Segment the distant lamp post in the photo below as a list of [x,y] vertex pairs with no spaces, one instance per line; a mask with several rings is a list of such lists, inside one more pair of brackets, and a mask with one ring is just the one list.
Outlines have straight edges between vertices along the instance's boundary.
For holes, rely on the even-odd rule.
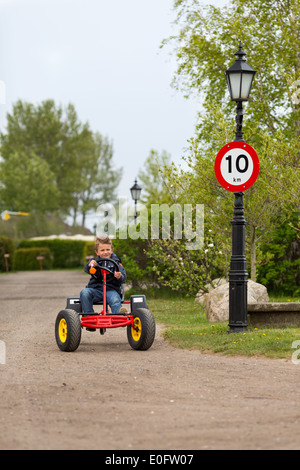
[[[229,279],[229,333],[234,332],[239,332],[247,330],[248,322],[247,291],[248,274],[246,265],[245,246],[245,228],[246,222],[244,217],[243,192],[235,192],[234,214],[232,222],[232,254],[230,266]],[[226,72],[226,76],[231,99],[237,103],[236,118],[236,136],[235,141],[243,141],[242,123],[243,121],[243,101],[248,101],[254,76],[256,72],[249,66],[244,58],[245,53],[240,42],[238,51],[234,54],[238,57],[235,62]]]
[[136,178],[135,181],[134,185],[130,188],[131,196],[135,203],[135,211],[134,215],[135,225],[137,222],[137,201],[140,200],[140,199],[142,188],[138,185],[137,180]]

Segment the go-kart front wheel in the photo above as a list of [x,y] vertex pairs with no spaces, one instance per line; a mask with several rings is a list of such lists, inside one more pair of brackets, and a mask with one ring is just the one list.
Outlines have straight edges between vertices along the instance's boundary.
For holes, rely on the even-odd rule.
[[127,326],[127,333],[128,341],[131,347],[136,350],[145,350],[149,349],[152,345],[155,337],[155,320],[151,311],[147,309],[143,308],[138,308],[132,313],[133,317],[133,325]]
[[78,347],[80,343],[81,339],[81,324],[79,315],[75,311],[71,309],[66,309],[59,312],[59,313],[56,319],[55,328],[55,333],[56,341],[58,346],[61,351],[70,352],[75,351]]

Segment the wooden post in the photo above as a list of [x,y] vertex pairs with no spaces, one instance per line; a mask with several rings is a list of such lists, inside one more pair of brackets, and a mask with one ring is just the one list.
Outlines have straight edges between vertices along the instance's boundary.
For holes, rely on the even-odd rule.
[[10,254],[4,254],[5,262],[6,272],[9,272],[9,268],[8,259],[10,256]]
[[38,256],[35,258],[39,261],[40,265],[40,270],[43,270],[42,261],[44,260],[44,256]]

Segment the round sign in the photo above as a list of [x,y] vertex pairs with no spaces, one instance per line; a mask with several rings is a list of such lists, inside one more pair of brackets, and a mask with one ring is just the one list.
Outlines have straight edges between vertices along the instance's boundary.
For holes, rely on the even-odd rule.
[[251,146],[244,142],[238,141],[234,141],[221,148],[217,155],[215,162],[215,174],[218,181],[226,190],[233,192],[241,192],[251,187],[257,179],[259,172],[259,160],[256,152]]

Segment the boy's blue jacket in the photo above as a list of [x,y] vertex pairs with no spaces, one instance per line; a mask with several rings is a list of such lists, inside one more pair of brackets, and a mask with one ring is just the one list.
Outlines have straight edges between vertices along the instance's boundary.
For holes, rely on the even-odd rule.
[[[113,275],[107,272],[106,279],[107,290],[116,290],[120,295],[121,293],[120,287],[122,283],[126,282],[126,271],[122,265],[121,260],[115,253],[112,253],[111,258],[118,263],[120,272],[122,274],[120,280],[116,279]],[[103,290],[102,277],[101,270],[97,268],[97,271],[93,277],[92,275],[89,282],[86,287],[91,288]],[[115,273],[116,269],[115,264],[108,262],[110,261],[105,261],[103,265]],[[98,256],[96,258],[91,258],[85,266],[84,269],[85,272],[89,273],[89,264],[91,260],[96,260],[94,261],[98,262],[102,259]]]

